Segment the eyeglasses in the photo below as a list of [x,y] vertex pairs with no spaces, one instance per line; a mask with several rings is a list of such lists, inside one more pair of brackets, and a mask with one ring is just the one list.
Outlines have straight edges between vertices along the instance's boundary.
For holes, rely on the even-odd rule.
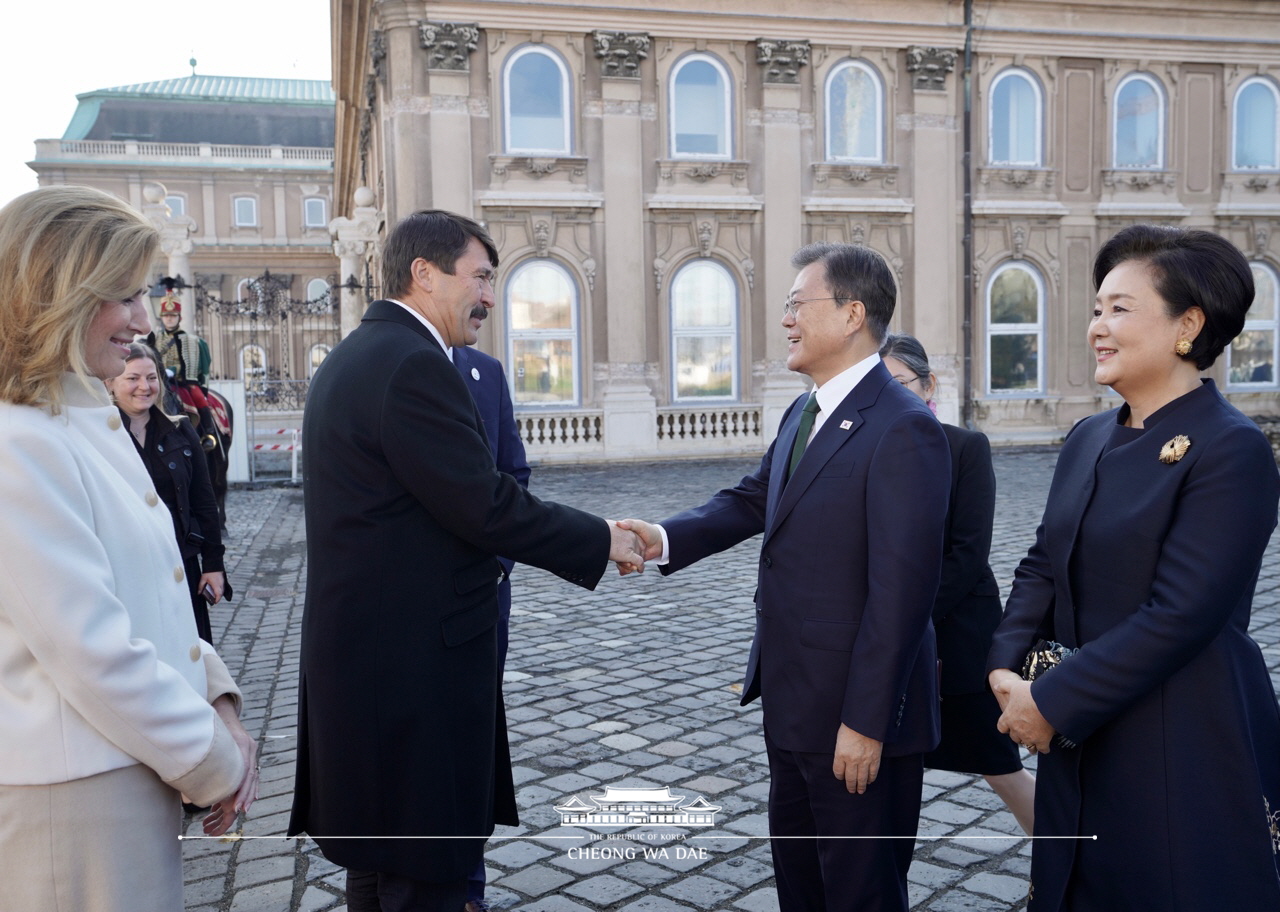
[[784,300],[783,310],[785,316],[795,317],[800,305],[816,301],[829,300],[841,300],[836,297],[823,297],[807,299],[802,300],[789,297]]

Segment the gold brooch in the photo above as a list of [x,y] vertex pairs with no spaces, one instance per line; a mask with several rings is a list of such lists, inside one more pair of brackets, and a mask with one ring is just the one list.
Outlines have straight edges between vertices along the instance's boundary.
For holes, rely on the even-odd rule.
[[1166,464],[1172,464],[1182,459],[1191,446],[1191,440],[1184,435],[1178,435],[1162,446],[1159,456],[1160,461]]

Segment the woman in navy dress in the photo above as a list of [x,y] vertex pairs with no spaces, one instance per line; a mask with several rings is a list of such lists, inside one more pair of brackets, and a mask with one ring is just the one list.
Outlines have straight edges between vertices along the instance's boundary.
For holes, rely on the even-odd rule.
[[[937,640],[941,677],[941,744],[924,758],[924,767],[983,775],[1026,832],[1032,832],[1035,778],[1023,768],[1018,747],[995,729],[1001,709],[986,684],[985,663],[993,634],[1003,615],[999,588],[989,564],[996,491],[989,440],[980,432],[943,424],[951,453],[951,482],[941,579],[932,614]],[[881,358],[895,380],[922,398],[932,409],[937,380],[929,365],[927,354],[918,340],[908,334],[888,334],[880,349]]]
[[[1139,225],[1123,229],[1100,250],[1093,271],[1098,291],[1087,336],[1096,358],[1095,379],[1123,397],[1123,406],[1079,422],[1063,445],[1036,542],[1020,566],[989,657],[989,682],[1004,710],[998,727],[1039,754],[1035,816],[1035,835],[1078,838],[1036,840],[1033,853],[1029,910],[1126,910],[1272,912],[1280,908],[1280,713],[1260,648],[1247,634],[1252,600],[1264,551],[1276,522],[1280,483],[1272,450],[1259,429],[1200,375],[1241,330],[1255,292],[1248,262],[1227,240],[1206,231]],[[1029,683],[1017,671],[1041,636],[1078,651]]]

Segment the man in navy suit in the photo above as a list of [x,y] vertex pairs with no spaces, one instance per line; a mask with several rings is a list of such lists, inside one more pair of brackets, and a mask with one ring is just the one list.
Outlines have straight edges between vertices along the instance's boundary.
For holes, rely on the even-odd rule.
[[922,755],[939,742],[936,649],[930,618],[940,574],[950,475],[949,448],[940,425],[920,399],[893,380],[877,353],[894,309],[895,285],[886,262],[867,247],[813,243],[793,255],[798,274],[784,308],[788,368],[811,377],[816,389],[793,402],[758,470],[697,508],[680,513],[657,526],[631,521],[665,575],[763,532],[756,598],[756,630],[743,687],[742,704],[763,696],[765,738],[771,774],[769,813],[772,852],[781,912],[907,910],[906,880],[922,796]]
[[[452,349],[452,359],[474,400],[482,418],[485,435],[498,470],[511,476],[526,489],[531,472],[515,420],[508,384],[500,361],[469,346],[457,346]],[[497,628],[498,670],[500,678],[504,670],[509,641],[509,621],[511,606],[510,574],[515,563],[506,557],[498,557],[504,572],[498,588],[499,614]],[[469,879],[465,912],[485,912],[489,907],[484,898],[486,880],[483,858]]]

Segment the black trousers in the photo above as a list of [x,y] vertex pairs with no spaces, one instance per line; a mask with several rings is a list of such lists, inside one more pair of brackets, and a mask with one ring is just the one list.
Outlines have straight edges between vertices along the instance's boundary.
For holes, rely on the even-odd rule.
[[423,881],[386,872],[347,870],[347,912],[461,912],[467,899],[467,880],[463,878],[453,882],[437,883]]
[[833,775],[834,733],[831,754],[784,751],[771,740],[766,727],[765,737],[771,777],[768,810],[772,853],[781,912],[907,912],[907,877],[918,825],[923,775],[922,754],[882,759],[877,778],[862,795],[848,793],[844,782]]

